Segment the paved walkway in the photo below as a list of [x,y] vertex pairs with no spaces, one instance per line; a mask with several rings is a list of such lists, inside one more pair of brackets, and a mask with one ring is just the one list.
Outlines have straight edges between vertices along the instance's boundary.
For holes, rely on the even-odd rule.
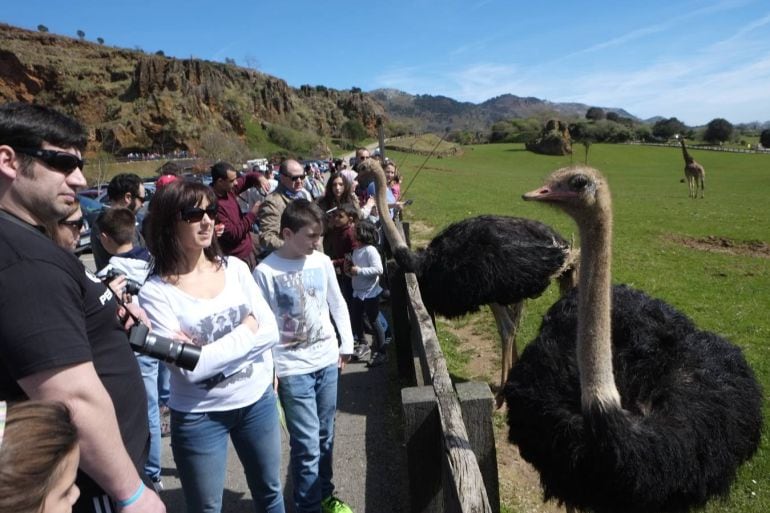
[[[354,363],[347,366],[340,379],[334,455],[334,480],[337,495],[351,506],[355,513],[395,513],[408,511],[408,485],[402,436],[399,426],[388,420],[388,414],[400,406],[392,404],[401,396],[396,392],[388,392],[389,380],[392,386],[397,378],[393,363],[368,370],[363,364]],[[222,513],[253,513],[254,510],[241,466],[231,445],[223,501]],[[161,495],[169,513],[185,512],[184,499],[169,446],[170,438],[163,438],[162,474],[165,490]],[[287,491],[288,442],[285,433],[282,442],[283,451],[282,472],[287,513],[293,511],[290,491]]]

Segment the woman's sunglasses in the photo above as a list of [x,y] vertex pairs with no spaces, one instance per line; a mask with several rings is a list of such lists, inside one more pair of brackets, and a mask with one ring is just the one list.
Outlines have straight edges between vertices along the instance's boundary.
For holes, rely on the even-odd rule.
[[39,149],[27,148],[22,147],[20,148],[13,148],[15,152],[27,155],[38,159],[57,171],[67,175],[73,172],[78,168],[82,170],[85,164],[84,160],[71,153],[59,151]]
[[58,225],[65,226],[73,228],[80,230],[83,228],[84,224],[84,220],[85,219],[82,218],[75,220],[62,220],[58,221]]
[[212,204],[205,209],[194,207],[187,208],[181,211],[180,215],[181,219],[188,223],[196,223],[201,221],[205,214],[212,220],[214,220],[217,213],[217,205]]

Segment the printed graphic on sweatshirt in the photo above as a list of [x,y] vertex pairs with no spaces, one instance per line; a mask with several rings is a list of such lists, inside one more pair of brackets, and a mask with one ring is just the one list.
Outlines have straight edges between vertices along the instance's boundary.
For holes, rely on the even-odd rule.
[[281,346],[289,350],[306,348],[322,339],[323,331],[323,313],[324,299],[322,295],[325,277],[321,269],[307,269],[300,272],[291,272],[275,276],[273,280],[276,300],[278,326]]
[[[244,303],[240,305],[231,307],[203,318],[191,329],[189,335],[194,343],[201,346],[209,344],[223,337],[239,326],[250,310]],[[252,367],[253,361],[238,361],[218,374],[198,383],[202,387],[207,390],[218,388],[224,388],[236,382],[250,378],[253,371]]]

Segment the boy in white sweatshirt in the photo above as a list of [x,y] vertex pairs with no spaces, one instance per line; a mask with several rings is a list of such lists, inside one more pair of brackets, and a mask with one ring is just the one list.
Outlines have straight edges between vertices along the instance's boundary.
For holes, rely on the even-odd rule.
[[[318,206],[304,199],[296,199],[287,206],[281,217],[280,233],[284,244],[261,262],[254,271],[254,277],[277,320],[281,340],[272,350],[279,383],[278,390],[290,436],[290,466],[294,491],[295,510],[299,513],[322,511],[326,513],[353,513],[349,506],[333,495],[332,462],[338,379],[339,373],[353,352],[353,339],[347,306],[338,285],[334,268],[329,257],[316,250],[323,230],[323,213]],[[338,345],[330,314],[338,329],[342,342]]]

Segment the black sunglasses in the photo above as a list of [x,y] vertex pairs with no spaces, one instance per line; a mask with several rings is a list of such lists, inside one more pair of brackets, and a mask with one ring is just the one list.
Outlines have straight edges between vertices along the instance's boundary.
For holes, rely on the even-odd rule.
[[27,148],[13,148],[15,152],[34,157],[42,161],[52,168],[67,175],[73,172],[78,168],[82,170],[85,164],[84,159],[80,158],[73,154],[66,152],[50,150]]
[[305,176],[303,175],[299,175],[293,176],[283,173],[281,173],[283,176],[289,179],[294,182],[304,180]]
[[84,224],[84,220],[85,219],[82,218],[75,220],[62,220],[58,221],[59,226],[60,225],[65,226],[73,228],[78,228],[76,229],[81,230],[83,228]]
[[188,223],[196,223],[201,221],[206,214],[209,218],[209,219],[214,220],[217,213],[217,206],[213,204],[204,209],[197,207],[192,207],[184,209],[180,212],[181,219]]

